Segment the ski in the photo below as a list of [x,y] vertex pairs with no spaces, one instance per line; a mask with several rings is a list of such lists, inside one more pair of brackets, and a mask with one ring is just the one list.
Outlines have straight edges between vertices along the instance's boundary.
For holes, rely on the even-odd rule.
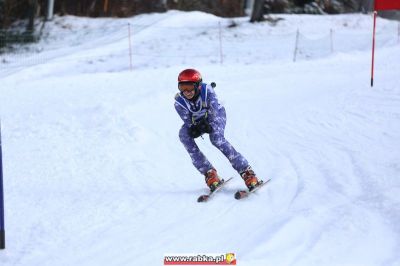
[[235,199],[239,200],[247,197],[251,194],[257,191],[258,190],[270,181],[272,180],[270,179],[266,180],[268,181],[260,181],[261,183],[256,187],[252,190],[251,191],[247,190],[241,190],[237,191],[234,195]]
[[233,177],[231,177],[226,180],[222,179],[222,184],[219,186],[213,191],[211,191],[207,194],[201,195],[197,200],[197,202],[206,202],[211,199],[216,192],[217,192],[226,185],[229,181],[233,179]]

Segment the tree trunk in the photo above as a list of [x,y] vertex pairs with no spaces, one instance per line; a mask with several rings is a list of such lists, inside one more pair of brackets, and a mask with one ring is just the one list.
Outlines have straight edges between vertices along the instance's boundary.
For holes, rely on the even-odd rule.
[[33,32],[34,30],[34,23],[37,11],[38,4],[37,0],[29,0],[29,11],[28,16],[29,16],[28,20],[29,20],[26,31],[27,30],[29,32]]
[[373,0],[359,0],[359,11],[360,11],[364,13],[368,13],[368,12],[373,10]]
[[254,0],[253,8],[251,17],[250,22],[254,23],[255,22],[259,22],[264,20],[264,0]]

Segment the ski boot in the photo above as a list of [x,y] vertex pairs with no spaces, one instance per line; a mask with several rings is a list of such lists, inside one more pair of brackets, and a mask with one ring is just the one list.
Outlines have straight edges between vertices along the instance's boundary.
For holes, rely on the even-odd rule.
[[248,166],[244,171],[240,173],[240,174],[246,185],[249,191],[251,191],[259,185],[261,184],[254,172],[250,166]]
[[222,182],[218,176],[217,172],[215,169],[211,169],[206,173],[205,178],[205,180],[208,187],[210,188],[211,192],[215,191],[216,188],[222,184]]

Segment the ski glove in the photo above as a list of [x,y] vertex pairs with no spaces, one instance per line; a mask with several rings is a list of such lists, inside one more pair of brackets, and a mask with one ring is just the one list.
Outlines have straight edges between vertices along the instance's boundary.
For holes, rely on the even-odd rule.
[[207,118],[204,118],[201,120],[196,124],[192,124],[189,129],[189,136],[193,138],[196,138],[200,136],[205,133],[209,133],[208,134],[212,132],[212,128],[211,126],[206,119]]

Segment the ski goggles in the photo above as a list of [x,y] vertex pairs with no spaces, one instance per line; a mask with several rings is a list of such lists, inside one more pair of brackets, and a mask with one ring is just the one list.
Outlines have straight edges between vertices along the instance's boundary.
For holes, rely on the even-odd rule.
[[181,92],[190,92],[194,91],[196,87],[196,83],[190,82],[182,82],[178,84],[178,87]]

